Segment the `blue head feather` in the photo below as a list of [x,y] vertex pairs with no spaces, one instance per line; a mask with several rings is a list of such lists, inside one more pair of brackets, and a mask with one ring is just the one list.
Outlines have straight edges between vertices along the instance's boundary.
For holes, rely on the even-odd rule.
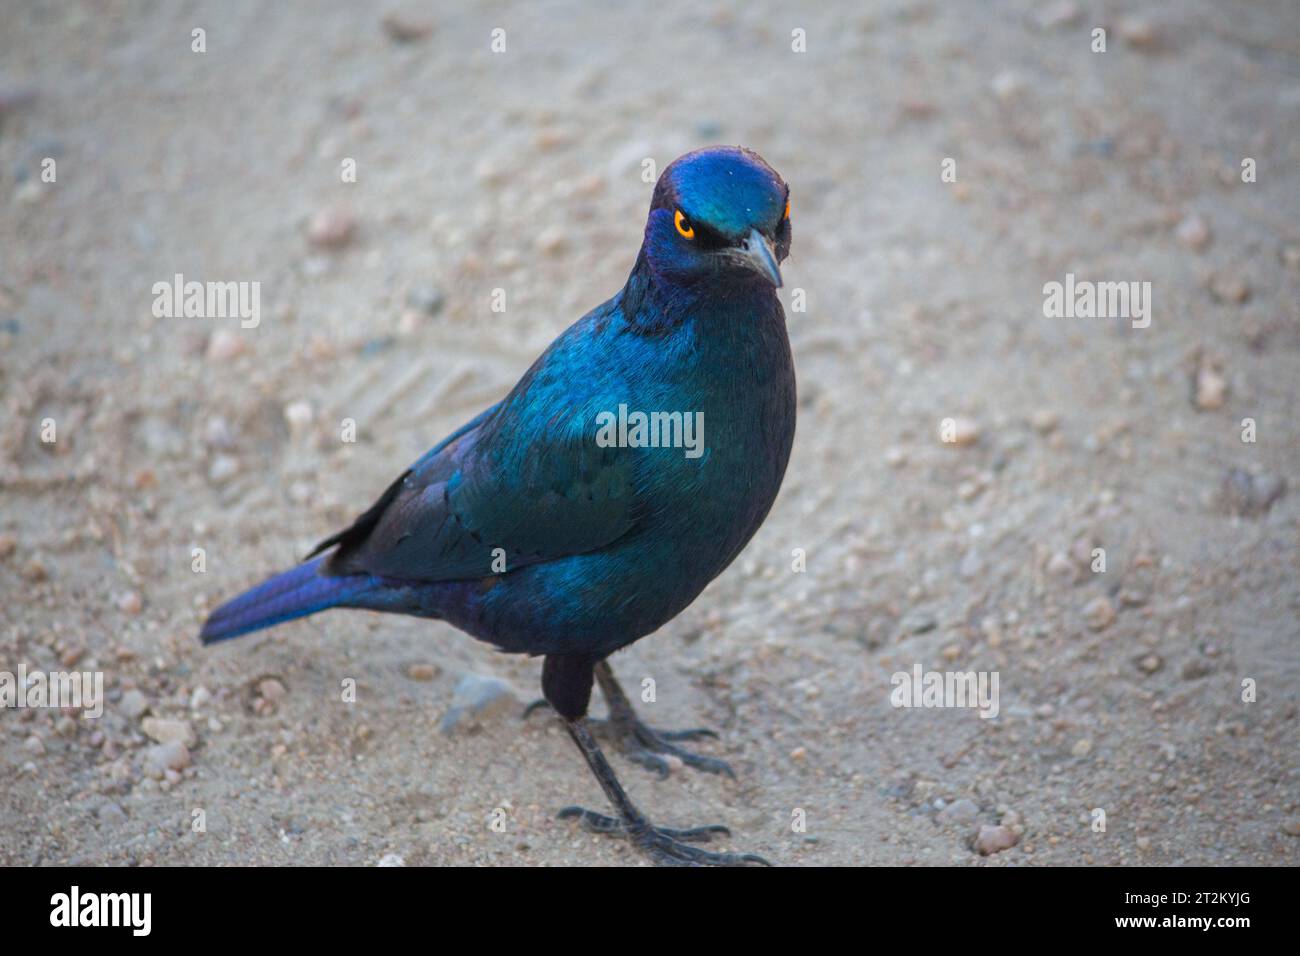
[[[754,273],[734,268],[734,257],[728,262],[727,250],[743,244],[755,231],[768,240],[778,263],[788,255],[791,225],[786,214],[789,190],[785,182],[757,153],[738,147],[709,147],[682,156],[666,168],[657,183],[646,227],[643,255],[653,274],[684,286],[706,279],[714,283],[730,278],[738,282],[752,282]],[[696,235],[688,239],[680,233],[675,220],[680,212]]]
[[694,222],[705,224],[728,239],[740,240],[753,228],[770,235],[775,232],[784,215],[789,190],[778,174],[756,153],[737,147],[711,147],[686,154],[671,164],[660,179],[660,189]]

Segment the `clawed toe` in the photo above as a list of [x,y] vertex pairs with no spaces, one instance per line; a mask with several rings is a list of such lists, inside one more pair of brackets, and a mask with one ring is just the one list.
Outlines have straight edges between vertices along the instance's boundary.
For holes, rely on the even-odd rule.
[[628,839],[659,865],[700,866],[717,866],[772,865],[769,861],[758,855],[714,852],[703,850],[689,844],[707,842],[717,836],[730,837],[730,829],[721,825],[711,825],[689,828],[656,827],[646,823],[630,825],[621,819],[571,805],[561,810],[557,816],[562,819],[576,819],[587,832]]
[[544,698],[539,698],[528,704],[523,711],[520,719],[526,721],[537,711],[550,708],[549,702]]
[[[719,735],[712,729],[700,727],[675,730],[660,730],[644,724],[633,714],[616,712],[606,719],[589,718],[588,723],[598,734],[611,740],[629,760],[654,772],[661,778],[668,778],[672,768],[671,756],[691,768],[736,779],[735,770],[725,761],[676,747],[673,742],[706,739],[718,739]],[[537,711],[550,708],[545,698],[532,701],[524,710],[521,719],[527,720]]]
[[708,728],[689,728],[678,730],[667,731],[661,730],[651,730],[661,739],[667,741],[685,741],[703,739],[719,739],[718,733]]
[[591,721],[598,733],[610,737],[628,759],[666,778],[671,770],[670,758],[675,758],[685,765],[705,772],[723,775],[735,779],[735,772],[728,763],[720,759],[702,755],[676,746],[671,742],[707,738],[717,738],[717,733],[704,728],[669,731],[661,731],[644,724],[634,716],[620,715],[601,721]]
[[661,778],[669,777],[671,769],[670,756],[680,760],[682,764],[705,772],[723,775],[735,779],[735,773],[728,763],[719,759],[693,753],[661,742],[654,750],[634,745],[624,745],[623,753],[628,759],[655,772]]
[[[629,834],[629,828],[623,820],[577,806],[570,806],[562,809],[556,816],[561,819],[576,819],[585,830],[599,834],[627,838]],[[693,828],[651,828],[675,840],[690,842],[707,842],[715,836],[730,837],[730,830],[722,825],[707,825]]]

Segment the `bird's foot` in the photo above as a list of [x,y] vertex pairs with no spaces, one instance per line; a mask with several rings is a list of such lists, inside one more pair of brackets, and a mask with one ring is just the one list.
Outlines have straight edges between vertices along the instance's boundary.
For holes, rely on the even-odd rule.
[[610,739],[628,759],[655,772],[662,778],[668,777],[672,766],[669,758],[675,758],[685,765],[705,772],[725,775],[735,780],[735,774],[729,764],[719,759],[695,753],[675,745],[672,741],[686,741],[717,737],[717,733],[704,727],[679,730],[660,730],[646,725],[633,713],[613,711],[607,720],[588,720],[597,733]]
[[557,816],[561,819],[577,819],[582,827],[590,832],[629,839],[658,865],[688,866],[741,866],[753,864],[771,866],[770,862],[758,855],[715,852],[703,850],[690,844],[710,841],[715,835],[730,836],[730,831],[723,825],[710,825],[684,829],[653,826],[647,822],[629,823],[621,819],[571,805],[561,810]]
[[[588,723],[596,733],[612,741],[628,759],[655,772],[662,778],[668,777],[671,769],[670,756],[680,760],[684,765],[710,773],[721,774],[735,779],[735,774],[729,764],[719,759],[697,754],[674,745],[673,741],[687,741],[719,737],[716,732],[707,728],[691,728],[679,730],[660,730],[644,724],[634,713],[617,709],[606,719],[588,718]],[[522,717],[526,719],[536,710],[549,706],[543,698],[528,705]]]
[[533,700],[526,706],[521,716],[522,720],[527,721],[535,712],[545,709],[551,709],[550,703],[544,697]]

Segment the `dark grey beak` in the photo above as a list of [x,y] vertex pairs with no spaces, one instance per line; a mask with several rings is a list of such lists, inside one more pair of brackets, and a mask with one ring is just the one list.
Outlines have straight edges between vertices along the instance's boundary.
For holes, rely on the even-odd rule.
[[782,279],[772,242],[755,229],[751,229],[747,237],[735,252],[737,260],[766,278],[777,288],[782,288]]

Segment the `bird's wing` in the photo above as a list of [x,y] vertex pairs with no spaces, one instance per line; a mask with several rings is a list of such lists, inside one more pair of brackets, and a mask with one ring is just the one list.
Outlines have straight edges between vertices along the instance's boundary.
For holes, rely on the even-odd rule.
[[[535,364],[505,400],[459,430],[415,464],[350,528],[321,544],[340,548],[330,559],[332,572],[365,573],[398,579],[429,582],[484,577],[504,570],[600,549],[632,530],[639,516],[633,474],[637,457],[625,448],[599,446],[594,439],[596,413],[609,406],[609,400],[574,398],[572,371],[562,353],[557,359],[554,347]],[[589,382],[581,382],[583,392],[601,394]]]
[[356,518],[351,525],[319,542],[303,560],[307,561],[336,545],[340,546],[340,553],[354,549],[366,540],[388,508],[406,490],[407,480],[415,471],[436,461],[446,448],[466,434],[476,429],[498,409],[501,403],[497,403],[454,431],[426,453],[415,465],[403,472],[368,510]]

